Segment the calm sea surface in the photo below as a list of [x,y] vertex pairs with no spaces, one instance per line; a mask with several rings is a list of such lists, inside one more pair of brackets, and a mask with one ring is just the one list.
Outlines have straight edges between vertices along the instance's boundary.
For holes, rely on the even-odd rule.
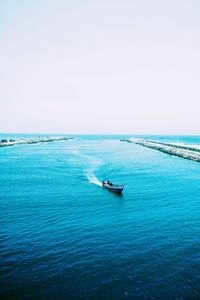
[[[137,299],[196,299],[200,300],[200,163],[172,156],[150,149],[120,141],[121,136],[77,136],[76,140],[0,148],[0,273],[1,299]],[[106,179],[126,185],[122,197],[100,188],[99,181]],[[160,136],[150,138],[170,142],[190,144],[200,144],[200,137]],[[4,134],[0,137],[18,137]]]

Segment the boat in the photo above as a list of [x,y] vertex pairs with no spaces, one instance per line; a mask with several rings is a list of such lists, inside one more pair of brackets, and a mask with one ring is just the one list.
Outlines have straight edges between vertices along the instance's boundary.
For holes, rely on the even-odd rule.
[[124,185],[120,185],[114,184],[107,180],[103,180],[105,181],[102,181],[102,187],[103,187],[113,192],[118,193],[122,193],[123,189],[124,189]]

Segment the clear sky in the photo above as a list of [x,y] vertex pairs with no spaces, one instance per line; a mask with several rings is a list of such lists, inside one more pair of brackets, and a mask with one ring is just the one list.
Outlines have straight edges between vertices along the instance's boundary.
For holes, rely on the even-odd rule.
[[1,106],[0,127],[0,132],[85,133],[170,134],[200,134],[200,0],[98,0],[0,0],[0,102]]

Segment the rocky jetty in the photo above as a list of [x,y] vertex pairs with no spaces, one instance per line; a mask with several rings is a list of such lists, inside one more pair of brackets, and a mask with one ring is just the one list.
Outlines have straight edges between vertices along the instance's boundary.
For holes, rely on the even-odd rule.
[[143,138],[130,138],[126,139],[120,140],[132,143],[133,143],[146,147],[163,152],[168,154],[173,155],[187,159],[194,160],[200,162],[200,148],[194,147],[195,146],[183,145],[178,145],[167,143],[163,143],[155,141],[142,139]]
[[58,136],[54,137],[39,137],[28,139],[4,139],[0,140],[0,147],[12,146],[22,144],[33,144],[45,142],[52,142],[59,141],[70,140],[73,138],[70,138],[62,136]]

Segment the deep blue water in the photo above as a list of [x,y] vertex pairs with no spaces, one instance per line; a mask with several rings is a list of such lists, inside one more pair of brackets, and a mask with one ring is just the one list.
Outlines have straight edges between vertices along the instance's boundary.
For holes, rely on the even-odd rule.
[[[0,243],[0,278],[2,299],[150,299],[200,299],[200,163],[172,156],[150,149],[120,141],[121,136],[77,136],[76,140],[0,148]],[[126,185],[122,196],[111,193],[98,186],[98,180],[105,179]],[[190,144],[200,144],[200,137],[162,136],[148,137],[152,139]],[[15,137],[17,136],[4,134],[0,137]]]

